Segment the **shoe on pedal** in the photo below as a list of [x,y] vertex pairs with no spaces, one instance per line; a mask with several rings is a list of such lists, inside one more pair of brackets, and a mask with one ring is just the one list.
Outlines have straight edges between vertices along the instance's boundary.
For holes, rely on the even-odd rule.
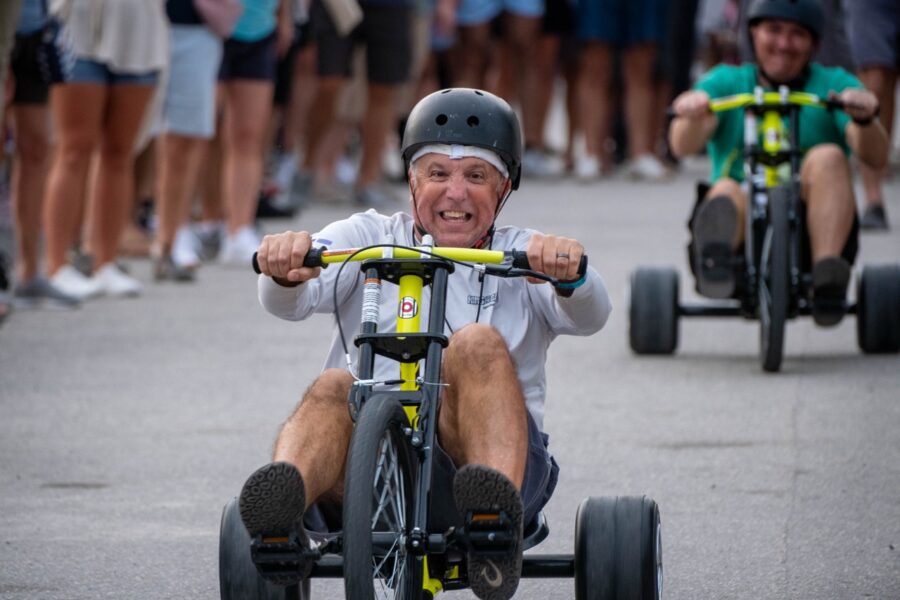
[[709,298],[726,299],[732,297],[735,289],[735,271],[733,265],[734,250],[732,246],[737,226],[737,210],[730,198],[726,196],[717,196],[705,201],[701,204],[692,221],[694,270],[697,280],[697,289],[700,294]]
[[844,258],[832,256],[821,259],[814,264],[812,271],[812,285],[813,289],[812,306],[812,314],[816,324],[822,326],[833,326],[838,324],[842,319],[846,311],[845,303],[847,290],[851,272],[849,263]]
[[[305,490],[301,475],[294,465],[286,462],[274,462],[263,466],[253,473],[244,484],[238,502],[240,516],[251,538],[251,555],[261,575],[266,579],[278,585],[289,585],[307,578],[314,562],[307,557],[313,546],[303,526],[302,520],[305,507]],[[282,560],[287,554],[292,558],[288,561]]]
[[[470,539],[467,559],[469,584],[475,595],[482,600],[507,600],[515,594],[521,574],[523,546],[523,506],[519,492],[513,483],[500,472],[483,465],[470,464],[461,468],[454,477],[453,490],[456,507],[465,520]],[[480,548],[473,541],[473,533],[483,525],[492,521],[511,530],[512,538],[507,544],[494,548]]]

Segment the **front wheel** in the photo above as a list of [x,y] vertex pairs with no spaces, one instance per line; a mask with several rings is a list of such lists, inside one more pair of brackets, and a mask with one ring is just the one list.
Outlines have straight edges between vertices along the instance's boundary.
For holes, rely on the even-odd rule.
[[407,552],[408,535],[414,507],[413,473],[416,464],[408,446],[404,429],[409,427],[408,420],[399,402],[393,398],[376,397],[365,403],[356,424],[350,446],[345,483],[343,517],[343,535],[344,577],[346,598],[354,600],[394,599],[411,600],[422,598],[422,580],[424,569],[422,559]]
[[758,291],[760,330],[760,360],[762,368],[768,372],[776,372],[780,370],[783,354],[785,327],[789,308],[790,268],[790,228],[788,212],[792,193],[786,188],[776,188],[771,191],[768,204],[769,222],[764,236],[760,258],[760,273]]
[[240,517],[237,498],[233,498],[224,508],[220,526],[219,551],[220,600],[307,600],[311,599],[309,579],[304,580],[298,584],[287,586],[279,586],[265,580],[259,573],[251,558],[250,548],[251,540],[249,534]]
[[575,600],[658,600],[662,597],[663,581],[662,546],[659,509],[655,501],[648,497],[595,497],[584,499],[576,514],[575,537]]
[[630,289],[629,326],[629,342],[632,349],[636,354],[673,354],[678,343],[678,321],[679,317],[678,292],[679,284],[678,273],[670,267],[657,268],[651,267],[640,267],[631,274]]

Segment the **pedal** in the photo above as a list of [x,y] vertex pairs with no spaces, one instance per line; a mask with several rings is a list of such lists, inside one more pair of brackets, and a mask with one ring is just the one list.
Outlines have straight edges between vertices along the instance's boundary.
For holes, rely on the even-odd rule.
[[307,577],[314,563],[322,557],[318,547],[305,544],[296,531],[286,536],[271,536],[257,535],[252,539],[250,548],[251,558],[261,575],[267,580],[279,585],[288,585],[296,583]]
[[484,556],[497,555],[505,556],[514,550],[517,542],[517,534],[513,521],[505,511],[498,512],[471,512],[466,515],[464,534],[471,552]]

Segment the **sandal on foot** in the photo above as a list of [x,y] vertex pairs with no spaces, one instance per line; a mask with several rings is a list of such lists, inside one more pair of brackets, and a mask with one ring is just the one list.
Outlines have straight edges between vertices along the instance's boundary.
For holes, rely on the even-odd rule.
[[519,492],[513,483],[500,472],[483,465],[470,464],[463,467],[456,473],[453,484],[454,499],[458,510],[466,520],[466,528],[475,529],[475,523],[490,519],[509,525],[515,539],[501,551],[481,552],[470,543],[468,554],[468,578],[472,591],[482,600],[508,600],[516,591],[521,573],[522,563],[522,536],[523,506]]
[[[240,516],[253,541],[251,547],[251,554],[261,576],[279,585],[290,585],[308,577],[313,564],[308,558],[308,551],[312,546],[302,522],[305,505],[305,490],[301,475],[294,465],[284,462],[275,462],[263,466],[252,474],[243,486],[238,502]],[[267,561],[267,548],[277,551],[287,550],[295,560],[287,563]]]

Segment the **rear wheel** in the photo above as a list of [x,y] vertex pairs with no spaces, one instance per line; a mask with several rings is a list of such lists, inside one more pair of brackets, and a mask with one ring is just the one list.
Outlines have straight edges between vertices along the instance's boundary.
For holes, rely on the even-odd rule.
[[349,600],[395,599],[409,600],[422,598],[423,561],[407,552],[407,538],[413,513],[413,471],[415,464],[407,443],[404,429],[410,426],[399,401],[384,397],[371,400],[364,405],[356,424],[351,442],[345,484],[343,519],[344,536],[343,545],[345,593]]
[[643,497],[595,497],[585,499],[579,507],[576,517],[575,536],[575,600],[658,600],[662,596],[663,576],[661,534],[659,508],[653,499]]
[[900,351],[900,265],[890,265],[864,266],[857,285],[857,336],[860,349],[866,353],[895,353]]
[[250,549],[251,539],[240,517],[237,498],[233,498],[224,508],[220,526],[219,561],[220,596],[222,600],[310,600],[310,583],[307,579],[296,585],[280,586],[268,582],[260,576],[251,558]]
[[629,318],[629,340],[632,350],[638,354],[670,354],[675,351],[678,341],[678,320],[679,314],[678,297],[679,281],[677,272],[671,268],[641,267],[634,271],[631,276]]
[[788,218],[790,191],[786,188],[775,188],[770,193],[768,205],[769,221],[763,241],[761,250],[758,295],[760,330],[760,360],[764,371],[773,372],[780,370],[783,354],[785,328],[789,306],[790,248],[790,230]]

